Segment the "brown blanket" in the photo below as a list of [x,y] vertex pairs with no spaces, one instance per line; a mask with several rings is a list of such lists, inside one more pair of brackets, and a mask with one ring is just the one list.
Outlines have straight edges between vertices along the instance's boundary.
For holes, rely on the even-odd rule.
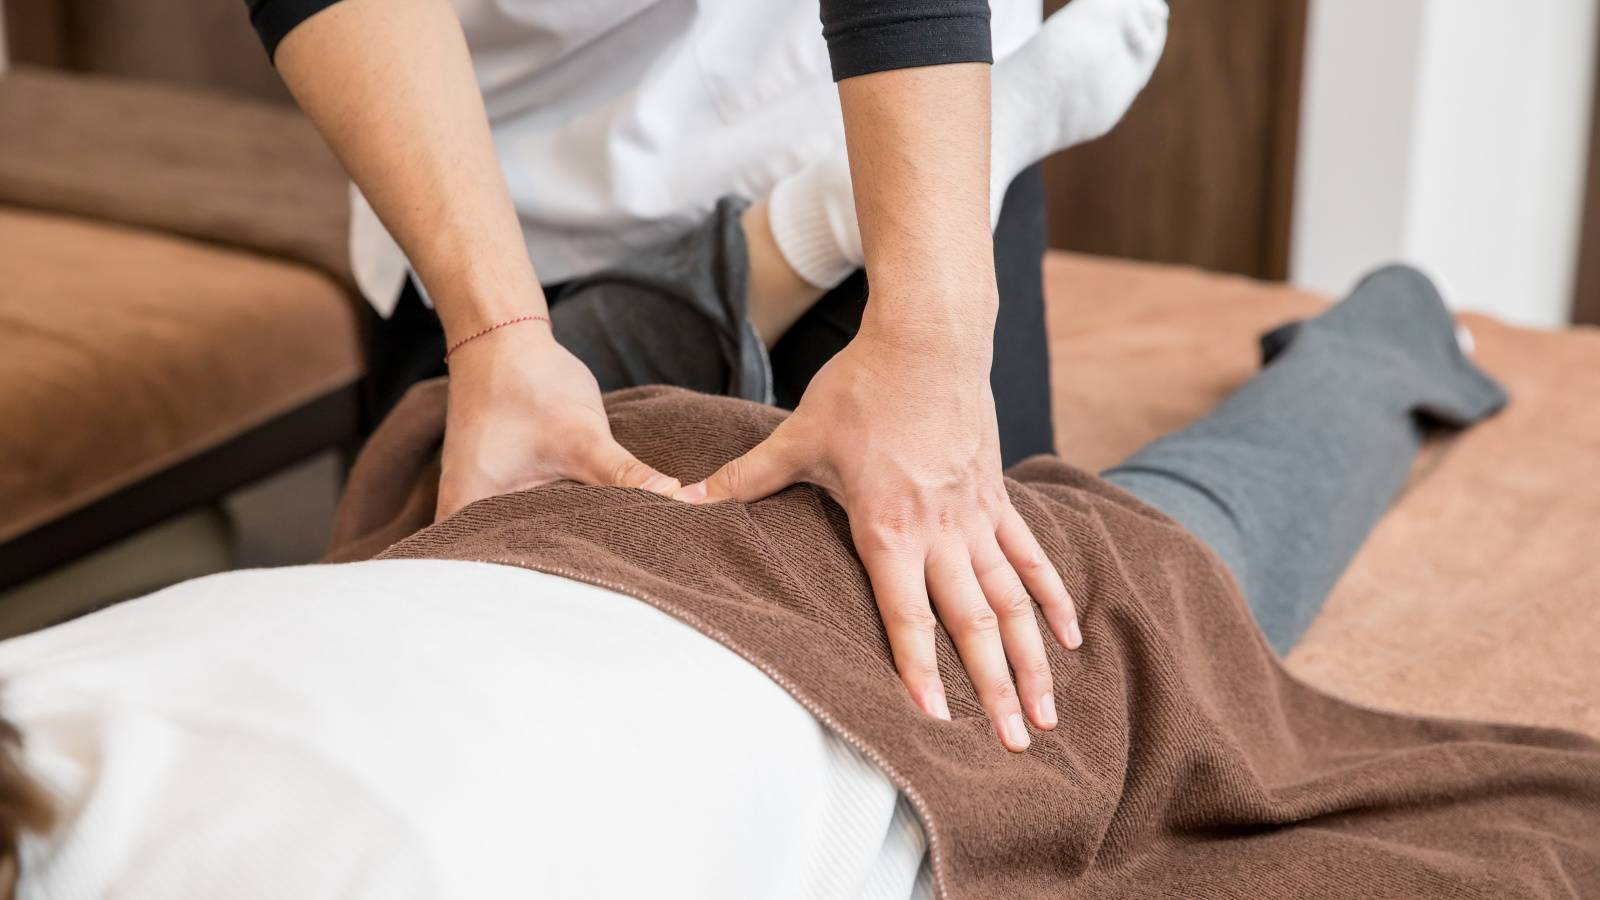
[[[901,687],[842,512],[818,490],[798,486],[759,503],[691,507],[639,491],[560,484],[485,500],[388,548],[381,556],[471,559],[523,566],[612,588],[663,609],[738,652],[786,688],[827,726],[864,751],[913,800],[928,833],[938,890],[946,897],[1512,897],[1586,896],[1600,891],[1600,745],[1575,733],[1412,718],[1367,711],[1324,695],[1289,676],[1265,646],[1232,582],[1209,552],[1173,523],[1103,483],[1054,459],[1036,458],[1013,470],[1012,497],[1080,602],[1087,644],[1074,654],[1051,647],[1062,724],[1018,756],[1000,749],[946,638],[938,652],[956,721],[946,724],[919,714]],[[346,557],[364,555],[427,521],[444,395],[436,383],[416,390],[379,432],[354,472],[337,530]],[[782,415],[769,408],[660,389],[613,394],[608,404],[618,439],[654,467],[696,480],[767,435]]]

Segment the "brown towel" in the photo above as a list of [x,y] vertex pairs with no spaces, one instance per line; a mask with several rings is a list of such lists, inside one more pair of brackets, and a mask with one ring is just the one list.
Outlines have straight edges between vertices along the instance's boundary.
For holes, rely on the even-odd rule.
[[[1087,643],[1076,653],[1051,648],[1061,725],[1018,756],[1000,748],[947,639],[939,638],[939,657],[955,722],[939,722],[917,712],[901,685],[843,514],[822,492],[802,485],[755,504],[684,505],[642,491],[561,484],[485,500],[384,550],[384,558],[451,558],[519,565],[611,588],[663,609],[733,649],[774,678],[825,724],[872,758],[916,806],[929,837],[937,887],[944,897],[1543,897],[1600,895],[1600,744],[1569,732],[1387,715],[1340,702],[1289,677],[1264,643],[1234,585],[1205,548],[1154,510],[1055,459],[1035,458],[1013,470],[1012,497],[1079,601]],[[375,437],[352,477],[336,531],[352,559],[427,523],[445,396],[440,384],[415,390]],[[697,479],[766,436],[783,414],[754,404],[652,387],[608,397],[614,433],[644,461],[686,480]]]

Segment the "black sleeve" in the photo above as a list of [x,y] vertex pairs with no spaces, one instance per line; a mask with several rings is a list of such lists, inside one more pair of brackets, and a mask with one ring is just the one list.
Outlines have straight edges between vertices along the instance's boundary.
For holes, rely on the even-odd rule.
[[[892,69],[963,62],[992,62],[988,0],[821,0],[821,16],[835,80]],[[251,20],[270,57],[274,56],[279,42],[301,22],[339,0],[247,0]]]
[[279,44],[293,29],[313,15],[334,4],[340,0],[246,0],[251,21],[270,58],[274,58]]
[[992,63],[988,0],[821,0],[821,17],[835,81],[892,69],[968,62]]

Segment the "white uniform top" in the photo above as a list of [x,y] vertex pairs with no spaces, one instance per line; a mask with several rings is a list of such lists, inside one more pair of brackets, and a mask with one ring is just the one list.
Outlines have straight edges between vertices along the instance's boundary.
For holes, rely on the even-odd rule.
[[[494,139],[536,271],[546,285],[589,273],[683,232],[704,218],[722,195],[736,194],[755,199],[766,195],[778,179],[843,148],[842,122],[815,0],[455,0],[483,92]],[[404,257],[358,192],[352,191],[351,255],[355,277],[366,297],[384,316],[392,311],[408,268]],[[995,0],[990,32],[996,60],[1020,46],[1039,27],[1041,0]]]
[[382,561],[232,573],[196,580],[0,646],[4,712],[24,733],[26,764],[58,799],[62,822],[53,834],[23,841],[20,899],[231,900],[405,900],[409,898],[884,898],[928,896],[924,836],[907,802],[863,756],[833,736],[767,676],[722,646],[637,600],[556,577],[487,563]]

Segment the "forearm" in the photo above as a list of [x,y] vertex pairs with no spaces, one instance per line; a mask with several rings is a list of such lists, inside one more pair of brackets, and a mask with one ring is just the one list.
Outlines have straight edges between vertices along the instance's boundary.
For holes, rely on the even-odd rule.
[[991,341],[997,300],[989,216],[989,66],[980,62],[885,71],[848,79],[839,83],[859,227],[872,291],[867,310],[868,323],[881,333],[915,333],[920,337],[938,337],[948,347],[987,351]]
[[331,146],[408,258],[434,301],[448,336],[455,340],[497,321],[546,310],[500,168],[463,35],[449,0],[342,0],[297,25],[277,46],[275,61],[286,84]]
[[989,212],[990,66],[992,60],[988,0],[821,0],[821,18],[841,99],[859,232],[872,291],[862,328],[874,334],[932,337],[967,358],[987,363],[997,302]]

